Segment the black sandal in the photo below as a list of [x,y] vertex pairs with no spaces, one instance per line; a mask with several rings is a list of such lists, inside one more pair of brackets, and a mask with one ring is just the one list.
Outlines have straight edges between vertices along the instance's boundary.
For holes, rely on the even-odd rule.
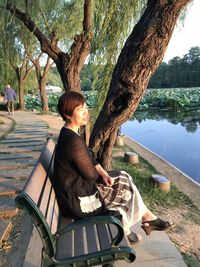
[[[142,222],[142,224],[141,228],[145,231],[146,235],[150,235],[151,232],[155,230],[158,231],[163,231],[168,229],[174,226],[174,224],[167,221],[165,221],[159,218],[156,219],[152,221],[146,221]],[[149,225],[143,225],[147,223]]]

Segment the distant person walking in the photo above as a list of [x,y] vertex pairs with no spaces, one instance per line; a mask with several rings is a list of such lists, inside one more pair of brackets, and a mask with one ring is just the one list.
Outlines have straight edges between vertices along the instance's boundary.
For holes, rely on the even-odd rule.
[[5,89],[4,94],[4,100],[6,101],[7,105],[8,114],[10,114],[14,115],[14,102],[16,99],[16,93],[10,86],[10,84],[8,84]]

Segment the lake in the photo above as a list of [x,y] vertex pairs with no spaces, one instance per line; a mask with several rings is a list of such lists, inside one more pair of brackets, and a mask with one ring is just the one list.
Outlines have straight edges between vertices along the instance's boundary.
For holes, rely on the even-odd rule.
[[122,133],[140,143],[175,166],[194,180],[194,181],[200,185],[200,111],[180,112],[160,112],[156,111],[152,112],[135,113],[134,117],[130,120],[123,124],[121,129]]

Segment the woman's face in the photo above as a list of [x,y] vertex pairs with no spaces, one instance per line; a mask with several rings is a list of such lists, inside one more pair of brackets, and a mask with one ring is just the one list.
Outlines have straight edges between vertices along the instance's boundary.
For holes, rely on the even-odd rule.
[[89,117],[88,108],[86,103],[82,104],[84,105],[80,105],[75,108],[72,115],[70,117],[70,121],[71,119],[70,125],[76,126],[78,127],[86,125],[88,123]]

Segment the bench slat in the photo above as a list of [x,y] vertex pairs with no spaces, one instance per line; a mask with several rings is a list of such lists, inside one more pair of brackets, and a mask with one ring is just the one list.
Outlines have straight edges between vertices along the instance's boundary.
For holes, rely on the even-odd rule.
[[56,198],[55,196],[53,207],[52,209],[53,215],[50,225],[51,230],[53,234],[57,231],[58,227],[58,225],[60,214],[58,205],[56,199]]
[[83,228],[79,228],[75,230],[74,231],[74,256],[77,256],[81,255],[89,253],[88,252],[87,248],[87,244],[85,236],[86,236],[85,233],[85,227],[81,227]]
[[48,208],[50,203],[49,204],[51,197],[52,187],[49,181],[47,180],[48,181],[44,183],[44,186],[42,190],[43,190],[43,195],[41,199],[41,201],[42,202],[38,203],[40,209],[42,213],[45,218],[47,217]]
[[56,259],[62,260],[63,259],[67,257],[73,257],[74,255],[74,235],[73,231],[71,232],[69,232],[62,235],[57,239],[56,250]]
[[37,205],[39,201],[40,197],[41,191],[43,187],[46,175],[46,172],[41,163],[37,163],[37,164],[34,169],[32,173],[30,178],[26,184],[24,190],[23,190],[26,194],[30,196],[36,204]]
[[52,139],[49,138],[46,145],[42,151],[42,152],[40,156],[38,161],[41,163],[46,171],[47,172],[49,171],[50,163],[51,163],[53,154],[54,154],[55,144]]
[[51,191],[49,203],[47,209],[46,215],[46,219],[51,230],[53,234],[56,232],[58,225],[58,218],[59,214],[56,211],[56,205],[57,203],[55,193],[52,187],[51,190]]
[[99,242],[101,250],[108,249],[110,248],[111,239],[109,231],[107,225],[101,224],[99,225],[97,225],[97,229],[99,240]]
[[91,226],[87,226],[86,229],[87,242],[88,246],[88,253],[90,253],[95,252],[100,250],[100,246],[98,242],[98,238],[97,234],[96,227],[95,225]]
[[[56,258],[61,260],[65,258],[66,257],[73,257],[74,255],[74,232],[69,232],[71,233],[66,233],[61,236],[57,239],[56,250]],[[64,217],[60,216],[60,218],[58,228],[59,230],[62,229],[68,224],[73,222],[73,219],[71,219]]]

